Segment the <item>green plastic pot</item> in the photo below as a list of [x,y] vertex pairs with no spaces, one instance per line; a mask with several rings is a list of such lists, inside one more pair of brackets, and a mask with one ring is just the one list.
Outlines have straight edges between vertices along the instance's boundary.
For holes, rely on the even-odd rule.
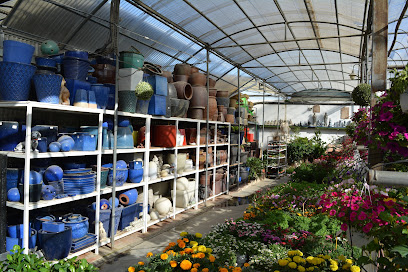
[[140,54],[134,52],[128,51],[123,51],[121,52],[120,53],[120,68],[133,68],[140,69],[143,67],[144,61],[144,56]]

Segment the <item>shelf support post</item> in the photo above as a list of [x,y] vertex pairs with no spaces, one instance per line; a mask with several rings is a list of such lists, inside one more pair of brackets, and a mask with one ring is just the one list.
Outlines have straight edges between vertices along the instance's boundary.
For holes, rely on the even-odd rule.
[[24,183],[24,195],[22,196],[24,199],[23,223],[24,227],[23,228],[24,233],[23,244],[24,250],[24,254],[28,254],[29,248],[29,239],[30,235],[29,230],[29,186],[30,166],[31,160],[30,162],[31,152],[31,137],[32,117],[32,113],[33,109],[31,104],[28,104],[26,111],[26,124],[25,147],[25,157],[24,178],[25,182]]
[[208,152],[209,132],[209,60],[209,47],[206,47],[206,75],[207,77],[206,82],[207,98],[206,119],[206,140],[205,144],[206,152],[206,158],[204,168],[205,166],[205,194],[204,201],[205,207],[207,206],[208,186],[208,159],[209,157]]

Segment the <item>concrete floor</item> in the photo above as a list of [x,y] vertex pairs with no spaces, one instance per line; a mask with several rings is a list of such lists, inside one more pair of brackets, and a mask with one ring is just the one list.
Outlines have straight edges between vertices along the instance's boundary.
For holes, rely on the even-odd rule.
[[204,234],[208,233],[213,225],[224,222],[225,219],[242,217],[248,205],[248,201],[254,193],[277,185],[286,182],[287,178],[282,178],[278,180],[265,179],[250,183],[229,194],[218,197],[213,201],[208,201],[207,206],[201,205],[198,210],[191,209],[180,214],[174,219],[168,219],[157,224],[149,228],[147,233],[142,233],[138,232],[116,241],[113,250],[108,246],[100,247],[98,255],[91,252],[84,254],[79,258],[85,258],[90,262],[99,267],[101,272],[122,271],[127,271],[128,267],[133,265],[144,258],[147,252],[157,253],[167,246],[169,242],[176,241],[179,237],[180,232],[185,231],[192,233],[198,232]]

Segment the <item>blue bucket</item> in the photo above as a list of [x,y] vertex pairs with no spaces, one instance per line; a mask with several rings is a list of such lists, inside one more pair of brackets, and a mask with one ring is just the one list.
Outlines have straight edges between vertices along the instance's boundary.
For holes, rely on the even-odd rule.
[[103,85],[110,88],[109,89],[108,100],[107,106],[107,109],[113,110],[115,106],[115,84],[111,84],[107,83]]
[[33,80],[35,87],[38,101],[41,102],[49,103],[54,104],[59,104],[59,96],[61,89],[62,76],[60,75],[51,75],[37,74],[33,76]]
[[21,42],[10,40],[4,40],[3,43],[3,61],[8,62],[12,62],[26,64],[30,64],[35,49],[34,46]]
[[86,81],[86,79],[90,65],[90,61],[79,58],[65,56],[63,60],[64,76],[65,78],[83,80],[81,81]]
[[31,79],[35,72],[36,68],[35,66],[27,64],[8,62],[0,62],[0,100],[13,101],[24,101],[28,100],[31,83]]

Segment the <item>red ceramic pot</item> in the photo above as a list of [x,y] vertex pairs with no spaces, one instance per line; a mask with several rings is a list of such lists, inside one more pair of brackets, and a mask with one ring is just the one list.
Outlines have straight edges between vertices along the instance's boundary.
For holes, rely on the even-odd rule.
[[160,147],[175,147],[176,145],[176,138],[177,134],[176,127],[175,125],[157,125],[152,127],[154,132],[153,135],[153,146]]

